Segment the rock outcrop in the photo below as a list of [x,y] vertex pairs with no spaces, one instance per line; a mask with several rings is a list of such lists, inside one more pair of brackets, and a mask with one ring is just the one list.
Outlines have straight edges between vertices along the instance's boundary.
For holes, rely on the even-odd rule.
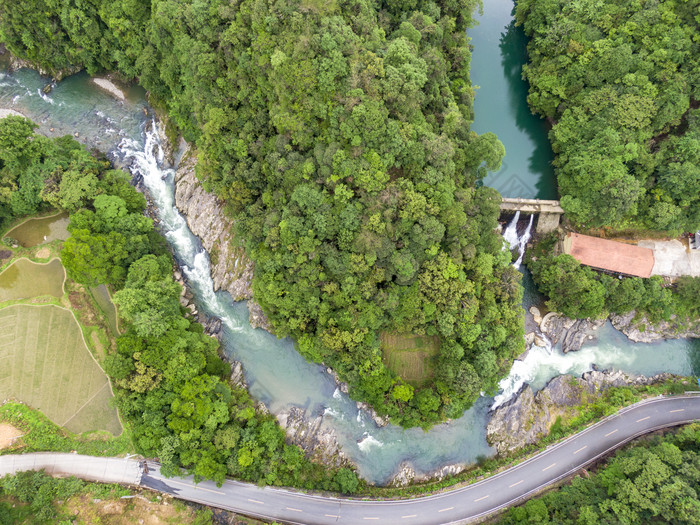
[[487,441],[498,450],[500,454],[515,451],[527,445],[536,443],[544,437],[548,435],[551,427],[559,416],[572,416],[576,411],[576,407],[589,401],[598,394],[608,388],[616,386],[650,384],[668,379],[671,374],[662,374],[651,377],[629,375],[619,371],[593,371],[585,373],[581,378],[564,375],[555,377],[541,390],[535,394],[529,385],[525,385],[513,398],[493,411],[487,426]]
[[402,462],[398,468],[398,472],[394,475],[392,479],[388,484],[388,486],[397,487],[402,487],[407,486],[413,483],[416,476],[415,470],[411,464],[407,462]]
[[249,322],[253,328],[260,328],[274,334],[273,329],[259,304],[253,300],[248,300],[247,305],[249,312]]
[[410,462],[404,461],[399,465],[397,473],[393,477],[387,485],[394,487],[401,487],[409,485],[413,483],[418,483],[428,481],[439,481],[447,477],[455,476],[461,472],[466,468],[465,464],[461,463],[446,465],[435,471],[424,474],[417,474],[415,470]]
[[337,436],[334,431],[322,426],[323,414],[309,419],[306,415],[304,409],[293,406],[290,410],[282,412],[276,415],[280,424],[285,430],[288,442],[300,446],[306,453],[307,457],[321,464],[340,467],[351,464],[349,460],[342,451]]
[[252,297],[251,283],[253,275],[253,263],[246,257],[243,248],[234,246],[232,240],[233,222],[224,215],[223,205],[214,195],[207,193],[195,176],[196,155],[190,152],[184,154],[175,174],[176,191],[175,196],[175,204],[185,218],[191,231],[199,237],[211,260],[211,272],[215,290],[222,289],[229,292],[235,301],[248,299]]
[[651,323],[643,316],[639,319],[635,319],[635,312],[633,311],[624,315],[611,315],[610,319],[614,327],[623,333],[632,341],[637,342],[650,343],[665,339],[684,338],[700,338],[700,319],[693,326],[689,326],[679,323],[674,315],[669,321],[662,321],[658,323]]
[[540,324],[540,329],[551,341],[553,345],[561,341],[562,345],[562,352],[579,351],[585,341],[593,341],[596,339],[597,329],[605,324],[606,319],[595,320],[583,319],[572,319],[553,313],[548,313],[542,320]]

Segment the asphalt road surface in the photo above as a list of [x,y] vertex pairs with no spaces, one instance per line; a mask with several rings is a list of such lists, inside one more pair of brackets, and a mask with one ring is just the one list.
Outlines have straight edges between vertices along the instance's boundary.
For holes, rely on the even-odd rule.
[[[687,396],[656,398],[628,407],[518,465],[480,482],[435,495],[400,501],[373,501],[312,495],[271,487],[262,488],[242,482],[227,481],[220,488],[211,482],[193,483],[192,478],[166,478],[160,475],[159,464],[148,462],[148,471],[140,474],[140,485],[171,494],[178,498],[238,512],[242,514],[304,525],[329,524],[386,524],[419,525],[469,522],[525,499],[541,489],[575,472],[594,460],[634,438],[654,430],[690,422],[700,419],[700,396]],[[62,454],[29,454],[0,457],[0,474],[29,469],[37,469],[52,463],[54,473],[66,472],[77,475],[81,462],[91,478],[112,481],[120,477],[132,480],[138,477],[139,463],[135,461]],[[47,457],[63,457],[58,467]],[[28,458],[42,456],[41,462]]]
[[575,472],[590,462],[636,437],[654,430],[700,419],[700,396],[657,398],[629,407],[518,465],[478,483],[439,494],[402,501],[367,501],[309,495],[275,488],[263,488],[240,482],[228,481],[219,487],[208,481],[194,486],[190,478],[168,479],[161,476],[157,464],[149,463],[149,473],[143,475],[141,484],[173,495],[180,498],[253,516],[306,525],[343,523],[350,524],[376,523],[410,525],[442,524],[471,521],[508,506]]

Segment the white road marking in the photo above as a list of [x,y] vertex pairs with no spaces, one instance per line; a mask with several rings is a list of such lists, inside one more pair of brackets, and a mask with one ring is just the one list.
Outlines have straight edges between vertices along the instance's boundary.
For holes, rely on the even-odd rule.
[[251,502],[259,504],[263,504],[264,506],[264,502],[258,500],[252,499],[249,498],[248,501]]
[[577,450],[572,453],[575,454],[576,454],[587,448],[587,445],[584,445],[584,446]]
[[300,509],[293,508],[287,507],[286,507],[286,509],[291,511],[298,512],[304,512]]
[[439,512],[443,512],[447,511],[452,510],[455,508],[453,507],[450,507],[446,508],[443,509],[437,511]]
[[415,514],[411,515],[408,515],[400,517],[403,519],[412,518],[414,518],[418,516]]
[[650,419],[650,416],[649,416],[642,418],[636,421],[636,422],[640,422],[645,420]]
[[607,437],[613,434],[619,430],[617,429],[614,430],[606,434],[605,433],[605,437]]
[[326,514],[324,516],[326,517],[330,517],[339,519],[341,517],[338,515],[334,515]]
[[205,491],[221,495],[226,495],[226,493],[209,489],[195,485],[190,484],[170,479],[171,480],[168,480],[169,483],[173,483],[192,488],[195,490],[198,490]]
[[478,502],[483,500],[489,497],[489,495],[485,495],[487,496],[484,496],[475,500],[474,501],[474,502]]
[[362,519],[367,520],[377,520],[380,518],[376,517],[365,517]]
[[675,410],[671,410],[670,413],[672,413],[681,412],[685,410],[686,409],[677,409]]
[[555,466],[557,464],[555,463],[554,463],[550,465],[549,466],[544,468],[544,469],[541,470],[544,471],[545,471]]
[[509,486],[509,488],[515,487],[516,486],[524,482],[524,480],[521,480]]

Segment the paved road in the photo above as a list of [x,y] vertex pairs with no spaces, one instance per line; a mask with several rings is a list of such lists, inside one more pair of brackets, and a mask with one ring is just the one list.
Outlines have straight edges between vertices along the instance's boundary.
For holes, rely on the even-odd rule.
[[208,481],[194,486],[191,478],[163,478],[156,463],[148,463],[149,471],[141,476],[140,485],[172,494],[176,497],[238,512],[244,514],[298,524],[310,525],[339,523],[352,524],[374,523],[412,525],[443,524],[471,521],[523,499],[544,487],[569,475],[607,452],[636,437],[654,430],[700,419],[700,395],[668,398],[657,398],[629,407],[518,465],[481,482],[440,494],[402,501],[375,501],[316,496],[281,489],[265,488],[229,480],[221,488]]
[[99,481],[107,483],[119,483],[133,485],[138,485],[141,480],[142,469],[137,461],[121,458],[97,457],[65,453],[32,453],[0,456],[0,477],[19,471],[34,470],[44,470],[48,473],[56,475],[71,475],[94,481]]

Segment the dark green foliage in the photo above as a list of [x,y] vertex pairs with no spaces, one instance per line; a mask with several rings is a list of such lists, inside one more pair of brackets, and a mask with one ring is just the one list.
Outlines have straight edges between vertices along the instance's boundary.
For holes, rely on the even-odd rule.
[[254,402],[245,390],[231,388],[224,378],[230,376],[230,367],[219,358],[217,341],[204,334],[201,326],[185,318],[179,302],[181,287],[172,278],[173,261],[169,254],[164,254],[151,220],[141,214],[146,203],[118,172],[111,170],[95,174],[94,190],[86,196],[85,207],[72,213],[69,229],[71,237],[65,241],[61,256],[70,276],[85,285],[110,284],[117,288],[114,299],[127,331],[117,339],[117,351],[107,356],[105,363],[106,371],[114,381],[116,402],[121,415],[129,424],[136,449],[146,456],[159,458],[164,472],[175,475],[183,466],[198,479],[212,479],[221,483],[228,473],[250,481],[334,490],[355,491],[359,482],[354,472],[325,469],[306,460],[300,449],[285,443],[284,434],[274,417],[256,412]]
[[700,425],[692,424],[671,435],[655,438],[631,447],[619,453],[600,471],[591,478],[575,478],[571,484],[537,499],[531,500],[523,506],[511,509],[499,523],[506,524],[532,523],[565,525],[661,523],[694,524],[700,522],[700,499],[697,494],[700,487]]
[[700,230],[700,110],[700,54],[698,0],[684,0],[571,2],[567,0],[518,0],[516,18],[531,39],[528,48],[531,63],[524,67],[524,75],[530,84],[529,102],[532,110],[555,122],[550,135],[554,151],[562,206],[571,218],[586,226],[618,226],[629,224],[675,233]]
[[[386,2],[359,0],[340,2],[230,0],[151,0],[148,7],[132,0],[99,0],[68,6],[56,0],[34,0],[33,27],[28,27],[12,1],[0,0],[0,37],[12,51],[55,71],[68,65],[119,70],[147,88],[188,140],[196,141],[199,150],[198,175],[207,188],[226,201],[255,266],[254,293],[279,335],[293,337],[305,357],[332,366],[351,387],[351,393],[404,426],[427,425],[461,414],[483,391],[491,391],[523,346],[519,278],[496,230],[499,194],[487,188],[474,188],[488,169],[498,169],[505,150],[492,133],[479,136],[470,130],[473,91],[469,81],[470,53],[466,31],[479,0]],[[74,276],[88,283],[96,279],[121,285],[126,277],[125,267],[146,253],[119,230],[88,234],[75,230],[66,255]],[[382,364],[379,332],[439,336],[442,350],[435,359],[435,382],[423,386],[413,397],[392,395],[404,382]],[[78,201],[91,180],[70,180],[72,191],[58,192],[66,204]],[[40,53],[54,34],[50,52]]]
[[662,278],[657,276],[645,279],[637,277],[617,278],[582,265],[570,255],[563,254],[558,256],[544,255],[543,250],[535,248],[535,252],[540,255],[530,256],[527,265],[539,290],[550,298],[546,305],[551,309],[573,318],[598,318],[610,314],[625,314],[634,310],[646,316],[649,321],[654,322],[670,319],[673,314],[679,317],[675,322],[692,324],[700,318],[700,304],[698,300],[700,289],[700,277],[681,277],[674,287],[665,286]]

